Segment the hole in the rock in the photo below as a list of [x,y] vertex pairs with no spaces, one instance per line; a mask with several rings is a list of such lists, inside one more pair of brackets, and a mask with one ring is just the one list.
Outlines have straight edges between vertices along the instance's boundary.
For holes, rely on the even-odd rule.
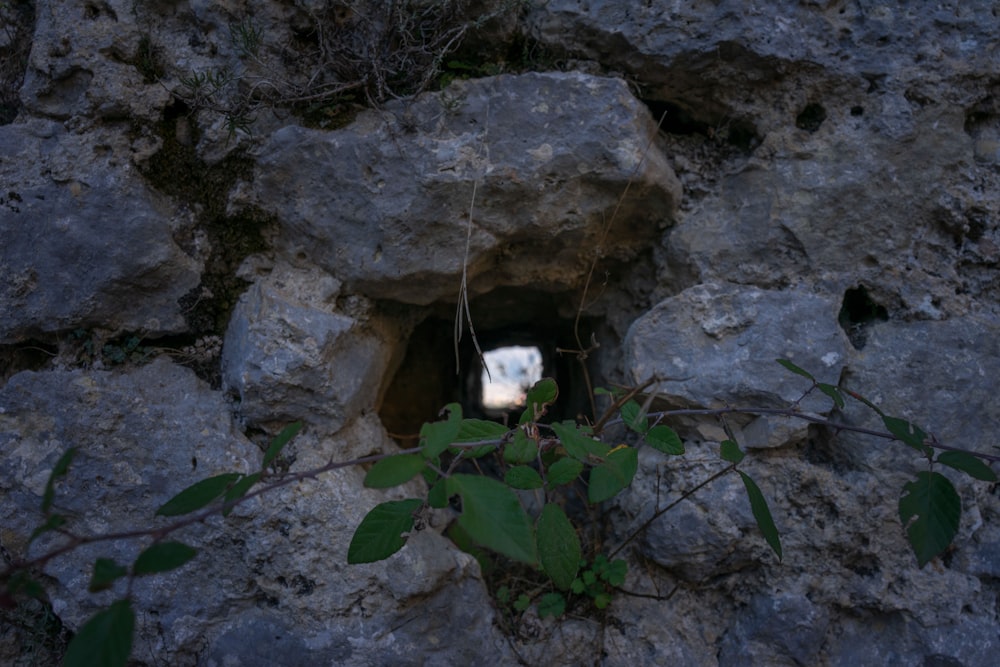
[[873,323],[888,320],[888,313],[885,307],[872,300],[865,286],[860,285],[846,290],[838,319],[841,326],[855,349],[861,349],[866,345],[868,329]]
[[810,132],[814,132],[818,130],[827,117],[824,107],[816,103],[810,103],[797,116],[795,122],[796,127]]
[[525,408],[526,392],[543,377],[542,353],[538,347],[533,345],[511,345],[484,351],[484,367],[480,376],[482,390],[479,401],[485,412],[500,414]]
[[645,99],[644,102],[657,122],[662,120],[660,128],[663,132],[676,135],[707,134],[710,126],[706,123],[697,120],[686,110],[680,106],[673,103],[659,100]]
[[50,343],[37,340],[29,340],[21,343],[0,347],[0,384],[5,382],[16,373],[26,370],[38,370],[42,368],[56,356],[58,352],[57,346]]
[[[454,338],[453,304],[433,309],[409,336],[407,348],[384,391],[379,409],[379,415],[388,432],[405,447],[415,445],[421,424],[437,419],[442,408],[451,401],[461,403],[465,417],[515,422],[523,408],[518,402],[527,387],[540,377],[551,377],[556,380],[560,393],[556,404],[549,409],[548,418],[555,420],[589,416],[589,399],[580,363],[574,355],[558,351],[577,348],[569,298],[543,293],[526,293],[522,290],[500,289],[470,303],[477,340],[493,380],[487,377],[467,327],[459,345],[457,368]],[[581,319],[581,340],[588,341],[595,322]],[[596,362],[592,354],[587,367],[593,375]]]
[[748,153],[752,151],[761,143],[762,139],[758,133],[756,128],[752,123],[745,121],[735,121],[729,124],[727,139],[728,143],[736,148]]
[[853,116],[861,116],[864,112],[864,108],[861,106],[852,106],[849,113]]

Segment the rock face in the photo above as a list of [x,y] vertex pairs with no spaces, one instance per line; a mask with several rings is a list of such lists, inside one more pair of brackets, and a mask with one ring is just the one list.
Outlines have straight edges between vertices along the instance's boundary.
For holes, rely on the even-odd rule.
[[[662,153],[648,150],[655,141],[656,126],[622,81],[571,73],[513,76],[454,83],[438,95],[423,95],[413,102],[388,104],[382,112],[366,114],[346,130],[331,133],[291,126],[277,130],[262,147],[249,201],[281,218],[285,232],[281,241],[290,254],[300,252],[355,290],[372,297],[425,305],[455,294],[455,279],[467,261],[469,285],[480,294],[499,286],[527,286],[555,291],[575,287],[590,266],[591,248],[602,244],[605,257],[628,261],[672,220],[680,188]],[[610,229],[605,228],[627,183],[632,185]]]
[[[994,398],[1000,365],[1000,78],[999,20],[989,3],[798,2],[774,7],[742,2],[531,2],[523,17],[479,21],[492,41],[441,58],[450,81],[409,83],[419,94],[397,98],[399,60],[379,60],[339,98],[324,96],[338,82],[323,60],[341,42],[352,58],[391,26],[366,3],[104,2],[37,0],[0,39],[0,56],[22,54],[0,76],[0,405],[0,554],[25,555],[52,465],[70,445],[80,451],[55,500],[75,530],[96,534],[148,526],[158,506],[183,487],[213,474],[256,471],[269,437],[292,419],[307,423],[277,463],[292,473],[397,448],[385,429],[404,442],[447,401],[475,407],[482,382],[468,331],[455,350],[453,321],[462,287],[482,346],[539,344],[567,402],[559,418],[589,409],[583,386],[656,382],[657,408],[781,407],[799,399],[810,383],[774,362],[786,357],[824,382],[858,391],[886,413],[916,422],[946,444],[992,454],[1000,417]],[[685,665],[982,665],[995,663],[1000,592],[1000,503],[993,489],[947,469],[961,497],[963,519],[952,551],[918,569],[896,510],[901,488],[927,462],[901,444],[764,415],[725,422],[749,454],[740,467],[759,482],[782,536],[782,563],[762,539],[740,478],[729,474],[693,493],[628,542],[629,581],[601,618],[521,616],[513,628],[509,606],[496,613],[477,563],[440,534],[452,510],[442,510],[388,562],[348,567],[345,556],[355,526],[375,503],[424,493],[418,480],[390,493],[365,488],[357,465],[298,481],[241,504],[232,514],[176,533],[200,555],[180,571],[136,580],[136,664],[219,665],[536,664]],[[634,484],[602,509],[603,543],[613,549],[656,513],[725,467],[717,453],[726,431],[717,419],[689,417],[675,422],[688,454],[673,458],[642,446]],[[130,562],[144,544],[125,540],[91,544],[45,565],[52,610],[72,630],[123,591],[86,594],[94,557]],[[798,405],[807,413],[877,430],[881,422],[869,407],[812,393]],[[224,338],[221,356],[194,363],[188,350],[205,333]],[[143,345],[111,363],[94,344],[132,336]],[[21,655],[16,632],[2,631],[0,660]],[[569,351],[589,346],[589,378]],[[34,555],[55,543],[49,535],[29,546]]]
[[[346,547],[356,524],[384,494],[362,490],[362,471],[345,470],[316,482],[305,482],[277,491],[265,503],[238,509],[227,523],[214,525],[211,533],[186,528],[173,536],[203,551],[187,570],[141,582],[132,593],[152,643],[137,649],[137,658],[151,662],[168,656],[172,664],[406,664],[418,653],[434,664],[466,663],[480,642],[504,646],[492,625],[492,611],[473,559],[433,532],[418,536],[402,558],[368,566],[347,566]],[[60,485],[55,508],[70,517],[70,527],[95,534],[134,529],[140,516],[145,523],[162,503],[196,480],[224,472],[250,472],[259,466],[261,452],[235,430],[224,397],[197,379],[191,371],[162,359],[129,373],[74,371],[17,374],[0,391],[3,457],[0,485],[12,490],[2,506],[6,545],[23,545],[39,520],[38,501],[53,463],[70,445],[79,449],[66,482]],[[66,623],[79,624],[110,598],[108,593],[79,600],[73,591],[86,589],[94,557],[129,563],[135,558],[140,544],[117,540],[81,548],[48,570],[63,590],[53,590],[54,610]],[[332,443],[310,438],[299,443],[298,461],[316,467],[327,456],[351,451],[353,441],[367,442],[368,451],[387,446],[381,427],[370,419],[356,421]],[[425,642],[444,639],[454,626],[466,628],[478,640],[430,649]],[[370,634],[369,627],[406,627],[391,633]],[[33,547],[40,553],[50,542],[44,539]]]
[[201,264],[174,243],[172,233],[189,222],[180,207],[151,190],[131,163],[129,147],[116,133],[96,131],[87,135],[72,135],[59,124],[37,119],[29,123],[0,126],[0,144],[5,158],[0,168],[5,190],[0,208],[0,233],[5,241],[0,249],[0,309],[5,313],[0,328],[0,342],[9,343],[78,327],[99,327],[115,330],[144,331],[153,336],[184,331],[185,323],[178,299],[198,285]]

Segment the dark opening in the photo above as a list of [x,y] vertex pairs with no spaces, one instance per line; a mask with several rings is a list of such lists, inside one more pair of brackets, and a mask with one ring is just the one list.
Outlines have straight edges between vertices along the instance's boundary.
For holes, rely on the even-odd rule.
[[[423,423],[436,420],[442,407],[452,402],[461,403],[465,417],[516,423],[522,409],[516,400],[501,406],[484,401],[490,386],[467,326],[459,347],[457,368],[454,341],[454,308],[453,304],[433,311],[412,331],[405,354],[385,390],[379,408],[379,415],[388,432],[403,445],[413,446]],[[511,348],[525,348],[521,355],[536,358],[535,374],[518,374],[521,363],[510,363],[508,368],[501,369],[492,356],[486,358],[494,384],[498,384],[511,373],[522,387],[538,376],[554,378],[559,388],[559,399],[549,410],[546,421],[590,416],[582,368],[575,355],[558,351],[574,349],[576,345],[569,299],[563,296],[502,289],[472,302],[471,308],[477,342],[484,355]],[[581,340],[588,341],[594,324],[585,319],[581,321]]]
[[657,122],[662,121],[660,128],[665,133],[678,135],[707,134],[710,127],[708,123],[696,119],[686,110],[678,105],[665,101],[646,99],[644,102]]
[[812,103],[806,106],[797,116],[795,122],[796,127],[810,132],[814,132],[818,130],[827,117],[825,110],[820,104]]
[[868,330],[876,322],[888,320],[888,313],[885,307],[872,300],[865,286],[859,286],[846,290],[838,319],[840,325],[847,335],[854,349],[861,349],[866,345]]

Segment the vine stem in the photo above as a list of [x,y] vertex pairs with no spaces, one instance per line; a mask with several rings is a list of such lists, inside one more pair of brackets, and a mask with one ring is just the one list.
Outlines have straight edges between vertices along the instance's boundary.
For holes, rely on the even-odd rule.
[[736,470],[736,464],[731,464],[704,480],[691,489],[687,491],[678,498],[664,507],[658,510],[646,521],[641,526],[636,529],[617,547],[607,555],[609,559],[613,558],[628,544],[636,537],[644,531],[662,515],[697,492],[701,489],[728,473]]
[[[283,476],[241,497],[213,505],[166,526],[86,536],[63,530],[57,531],[68,539],[65,543],[33,559],[16,559],[0,573],[0,582],[6,582],[19,572],[42,567],[53,559],[87,544],[151,537],[160,540],[185,527],[204,522],[215,514],[228,511],[242,503],[280,488],[309,479],[314,479],[327,472],[381,460],[395,455],[418,453],[423,449],[419,446],[384,454],[378,454],[345,461],[332,461],[320,467]],[[833,429],[837,432],[846,431],[894,441],[901,440],[892,433],[833,421],[817,415],[803,412],[796,408],[769,408],[727,407],[723,408],[707,408],[679,409],[648,413],[649,417],[661,420],[670,417],[693,416],[722,416],[736,414],[777,416],[798,419]],[[656,513],[612,552],[613,556],[664,513],[691,495],[728,472],[735,470],[736,465],[730,465],[700,483],[678,499]],[[988,454],[943,444],[932,435],[926,444],[936,449],[966,453],[983,460],[994,462],[1000,461],[1000,455]],[[505,437],[472,442],[451,443],[450,448],[471,449],[489,445],[502,445],[507,441]],[[621,418],[605,421],[604,426],[623,423]]]

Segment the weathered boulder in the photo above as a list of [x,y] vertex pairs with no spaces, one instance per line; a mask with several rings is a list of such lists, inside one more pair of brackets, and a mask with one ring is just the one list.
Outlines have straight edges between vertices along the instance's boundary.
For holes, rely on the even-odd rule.
[[[798,2],[763,8],[737,0],[639,3],[551,0],[530,4],[525,44],[486,46],[508,60],[462,71],[518,71],[529,61],[577,71],[511,75],[453,82],[440,91],[388,102],[332,132],[302,127],[353,114],[351,100],[325,100],[299,119],[267,107],[274,98],[338,80],[317,41],[318,30],[365,45],[368,0],[336,13],[340,3],[36,0],[37,24],[15,123],[1,129],[0,279],[0,372],[16,372],[14,356],[78,326],[145,335],[190,334],[178,301],[211,272],[226,273],[249,252],[258,253],[225,340],[224,383],[238,403],[168,361],[95,373],[36,349],[39,372],[15,374],[0,390],[0,523],[4,549],[19,551],[38,520],[39,497],[54,460],[71,443],[81,452],[56,498],[77,529],[99,532],[150,525],[156,506],[198,478],[258,466],[261,453],[232,424],[270,431],[294,418],[309,424],[278,462],[294,471],[393,448],[374,413],[415,322],[435,322],[413,382],[448,367],[428,388],[454,385],[448,319],[465,272],[484,341],[501,342],[513,330],[545,336],[573,329],[579,292],[593,256],[601,256],[581,319],[594,333],[592,383],[632,383],[657,375],[664,406],[783,405],[809,384],[773,362],[786,356],[824,381],[856,389],[890,414],[913,420],[948,444],[991,453],[1000,415],[995,408],[1000,250],[1000,101],[996,18],[989,4]],[[659,518],[620,554],[631,562],[626,588],[597,619],[524,615],[500,631],[474,562],[437,534],[439,515],[389,562],[347,568],[344,556],[355,525],[375,502],[423,492],[415,483],[391,493],[364,489],[362,469],[350,468],[282,488],[176,536],[203,552],[181,571],[136,582],[137,663],[202,665],[563,663],[732,665],[991,664],[997,651],[1000,504],[993,489],[948,469],[962,499],[962,521],[953,549],[919,570],[897,514],[900,489],[927,462],[904,445],[780,418],[728,421],[749,456],[741,465],[767,497],[785,549],[781,564],[760,535],[740,479],[731,475],[708,485]],[[608,548],[719,469],[720,423],[691,418],[677,423],[689,453],[680,459],[643,447],[635,482],[600,515]],[[131,562],[141,544],[117,542],[90,546],[49,564],[53,609],[73,629],[110,596],[85,593],[94,556]],[[237,187],[228,173],[190,197],[150,164],[197,170],[252,144],[257,166]],[[212,254],[227,237],[206,234],[204,211],[219,224],[266,217],[276,221],[276,245]],[[837,411],[820,395],[802,408],[864,427],[881,428],[877,416],[856,401]],[[155,194],[132,165],[157,181]]]
[[320,270],[296,272],[287,269],[254,285],[242,297],[231,318],[224,343],[222,363],[224,385],[240,397],[240,413],[251,423],[303,419],[334,433],[365,409],[375,404],[396,343],[389,328],[377,317],[360,313],[355,317],[336,312],[334,300],[340,284]]
[[[146,641],[137,642],[135,656],[150,663],[271,665],[275,664],[451,664],[467,662],[489,645],[503,661],[508,654],[492,625],[492,613],[474,561],[431,530],[416,534],[403,552],[388,562],[348,567],[345,552],[353,531],[369,508],[394,494],[364,490],[361,469],[346,469],[287,486],[238,507],[227,520],[211,519],[203,526],[188,526],[172,536],[201,550],[196,559],[178,571],[138,580],[131,591]],[[236,431],[221,393],[213,391],[190,371],[162,359],[128,373],[78,371],[18,374],[0,390],[0,487],[5,490],[2,512],[5,546],[23,550],[32,529],[41,521],[39,506],[49,471],[66,447],[78,447],[78,455],[58,489],[54,509],[70,518],[69,528],[89,535],[151,526],[156,508],[193,481],[223,472],[255,470],[262,453]],[[56,614],[74,628],[123,589],[84,597],[96,556],[131,564],[143,541],[117,540],[82,547],[48,564],[53,583],[49,591]],[[370,418],[355,422],[332,440],[303,434],[296,443],[294,468],[315,467],[362,447],[368,452],[390,446],[378,421]],[[42,538],[30,551],[38,555],[56,541]],[[466,642],[448,641],[455,626],[464,628]]]
[[[631,380],[639,384],[657,378],[656,392],[664,397],[692,405],[718,407],[724,404],[764,407],[784,406],[800,398],[810,384],[774,362],[783,357],[835,385],[847,355],[848,340],[837,322],[838,302],[804,290],[764,290],[733,285],[708,284],[695,286],[658,304],[633,324],[625,340],[625,363]],[[802,405],[811,409],[828,411],[833,404],[825,396],[810,396]]]
[[[985,313],[942,321],[922,321],[904,322],[892,320],[871,326],[864,349],[852,354],[843,383],[869,399],[889,415],[912,421],[946,445],[989,453],[995,452],[995,429],[1000,420],[1000,408],[995,399],[994,379],[1000,375],[1000,318]],[[905,452],[898,444],[860,447],[856,437],[845,434],[841,437],[858,466],[886,467]],[[877,427],[880,421],[873,411],[852,400],[846,407],[845,415],[852,423]]]
[[[530,74],[456,82],[439,93],[424,94],[411,101],[387,104],[384,111],[363,113],[355,123],[339,131],[324,132],[291,125],[272,134],[260,149],[256,177],[238,199],[274,213],[284,227],[281,241],[287,254],[306,257],[344,282],[345,289],[369,296],[424,305],[457,295],[468,243],[467,273],[470,289],[481,294],[501,285],[551,290],[574,288],[581,283],[595,254],[620,261],[632,258],[670,223],[681,191],[656,142],[656,125],[623,81],[574,73]],[[629,183],[628,194],[614,212]]]
[[152,336],[183,331],[186,325],[178,299],[199,284],[201,265],[199,259],[186,254],[173,240],[174,231],[191,223],[190,213],[148,188],[130,162],[130,148],[123,135],[113,130],[97,130],[89,134],[71,134],[54,122],[35,120],[29,123],[0,126],[0,151],[6,157],[0,165],[0,178],[5,184],[0,200],[0,279],[0,343],[11,343],[44,333],[82,327],[138,331]]
[[988,4],[968,3],[956,8],[926,2],[893,7],[886,3],[871,5],[822,2],[782,3],[780,7],[747,5],[739,0],[681,3],[657,0],[636,7],[609,0],[581,3],[574,0],[552,0],[534,5],[528,19],[534,35],[551,48],[621,69],[643,80],[651,97],[676,101],[684,110],[712,120],[774,117],[783,113],[799,114],[807,102],[842,101],[843,87],[830,85],[837,80],[861,88],[907,92],[912,97],[961,99],[992,76],[1000,63],[995,32],[996,17]]

